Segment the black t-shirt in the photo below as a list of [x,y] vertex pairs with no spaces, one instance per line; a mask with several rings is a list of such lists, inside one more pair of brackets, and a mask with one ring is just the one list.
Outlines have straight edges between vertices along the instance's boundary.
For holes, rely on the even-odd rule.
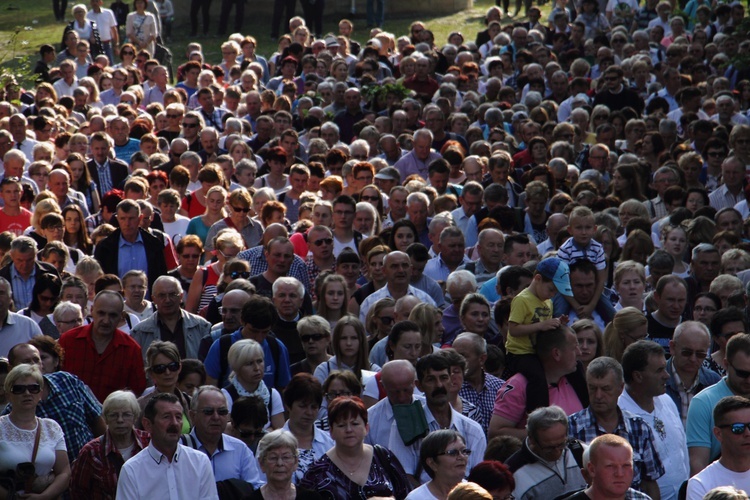
[[659,322],[651,313],[647,313],[648,327],[648,332],[650,339],[663,347],[668,354],[669,351],[669,341],[673,338],[675,327],[669,327]]

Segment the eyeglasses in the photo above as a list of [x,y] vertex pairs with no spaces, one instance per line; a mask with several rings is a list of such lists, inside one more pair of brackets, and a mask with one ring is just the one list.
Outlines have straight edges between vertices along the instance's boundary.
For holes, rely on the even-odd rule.
[[395,320],[395,318],[394,317],[386,316],[378,317],[378,318],[384,325],[388,325],[392,324]]
[[167,117],[170,118],[180,118],[183,116],[180,114],[167,114]]
[[248,271],[237,271],[233,272],[229,275],[233,280],[238,278],[249,279],[251,275],[252,274]]
[[252,437],[261,439],[266,434],[263,430],[258,431],[248,430],[244,431],[240,430],[239,433],[240,437],[244,439],[250,438]]
[[684,348],[680,350],[681,357],[682,356],[686,358],[690,358],[694,356],[696,356],[698,360],[706,359],[707,355],[707,351],[697,351],[685,348]]
[[326,393],[325,397],[328,401],[332,401],[338,397],[348,397],[352,396],[352,392],[348,391],[342,391],[340,392],[332,392]]
[[155,365],[150,368],[150,371],[156,374],[164,374],[168,370],[173,373],[179,371],[181,366],[180,362],[172,362],[168,364],[161,364]]
[[75,318],[77,319],[69,320],[70,321],[60,320],[56,321],[56,324],[65,324],[82,325],[84,319],[80,318]]
[[366,202],[371,202],[369,201],[375,202],[379,200],[381,198],[380,197],[376,195],[372,196],[364,196],[364,195],[360,197],[360,200]]
[[713,307],[707,307],[697,306],[692,310],[699,313],[704,312],[709,313],[714,312],[714,314],[717,310],[717,309]]
[[730,362],[729,364],[735,372],[738,377],[742,379],[745,379],[750,378],[750,371],[742,370],[738,369],[732,365]]
[[116,421],[120,419],[121,418],[124,420],[129,420],[134,418],[134,413],[130,412],[111,412],[106,415],[108,419]]
[[251,209],[252,208],[245,208],[233,206],[230,207],[234,210],[234,212],[238,213],[242,212],[243,213],[249,213]]
[[216,408],[209,407],[205,407],[200,410],[200,412],[204,414],[206,416],[211,416],[215,413],[216,413],[221,416],[225,416],[228,415],[229,411],[226,407]]
[[274,455],[267,455],[264,461],[274,464],[280,460],[284,463],[290,463],[295,460],[295,456],[290,454],[288,455],[282,455],[278,456]]
[[131,51],[124,51],[120,54],[124,56],[127,55],[135,56],[135,52]]
[[199,126],[199,124],[197,123],[184,123],[182,124],[183,128],[195,128]]
[[745,429],[750,430],[750,423],[734,423],[730,424],[718,425],[716,426],[721,429],[729,428],[732,434],[739,435],[743,434],[745,431]]
[[465,457],[469,457],[473,451],[469,449],[452,449],[441,453],[438,453],[437,456],[441,456],[445,455],[450,457],[455,458],[461,455]]
[[177,300],[182,298],[182,293],[174,292],[172,293],[163,293],[155,294],[154,297],[159,300],[165,300],[172,299]]
[[331,238],[323,238],[312,242],[314,246],[319,247],[323,245],[329,245],[333,244],[333,239]]
[[300,336],[300,339],[302,343],[313,342],[317,342],[327,337],[327,335],[323,334],[313,334],[309,335],[304,335]]
[[31,394],[37,394],[41,392],[41,388],[40,384],[30,384],[26,385],[16,384],[11,387],[11,393],[14,395],[19,395],[23,394],[28,391]]

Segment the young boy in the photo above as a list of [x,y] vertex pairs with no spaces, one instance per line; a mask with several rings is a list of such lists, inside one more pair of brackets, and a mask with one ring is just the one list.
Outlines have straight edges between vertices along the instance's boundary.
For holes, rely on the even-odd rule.
[[573,296],[569,279],[569,269],[567,263],[556,257],[550,257],[539,262],[530,285],[513,298],[510,311],[508,335],[506,342],[507,361],[508,369],[511,373],[519,372],[527,378],[526,409],[528,413],[539,407],[549,405],[549,398],[546,377],[540,361],[536,355],[534,346],[537,335],[558,328],[569,320],[565,315],[558,318],[552,318],[553,307],[551,299],[559,292],[565,296]]
[[[579,206],[573,209],[569,217],[568,231],[572,236],[560,246],[557,257],[569,265],[578,260],[585,259],[595,264],[597,271],[597,283],[594,297],[601,297],[607,280],[607,266],[606,257],[602,245],[593,238],[597,228],[595,224],[593,211],[586,207]],[[564,297],[578,318],[590,318],[598,302],[594,300],[585,306],[580,305],[572,295]]]

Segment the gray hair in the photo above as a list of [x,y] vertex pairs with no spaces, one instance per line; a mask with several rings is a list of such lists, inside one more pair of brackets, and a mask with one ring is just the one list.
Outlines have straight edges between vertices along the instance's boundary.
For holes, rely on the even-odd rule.
[[175,285],[178,289],[180,294],[184,293],[183,292],[181,282],[177,279],[171,276],[159,276],[154,282],[152,288],[156,288],[157,285],[164,283],[171,283]]
[[450,289],[455,286],[465,287],[470,285],[474,291],[476,290],[478,285],[477,284],[476,277],[470,272],[466,270],[458,270],[449,274],[449,275],[446,281],[446,290],[450,293]]
[[557,424],[563,424],[567,429],[568,425],[568,419],[564,410],[560,407],[556,405],[550,405],[552,406],[538,408],[529,414],[527,425],[527,432],[529,437],[536,439],[538,432],[542,430],[548,429]]
[[36,241],[32,238],[27,236],[21,236],[12,240],[10,247],[10,252],[16,252],[25,253],[32,252],[37,253],[38,249]]
[[686,333],[686,330],[691,329],[698,329],[704,334],[707,345],[710,343],[711,336],[708,327],[704,324],[700,322],[696,321],[686,321],[679,324],[675,329],[673,336],[673,339],[676,343],[679,337]]
[[199,405],[199,399],[202,394],[209,392],[215,392],[221,395],[225,400],[226,398],[222,390],[215,386],[211,385],[203,385],[198,388],[192,397],[190,404],[190,409],[197,412]]
[[268,453],[272,450],[280,448],[287,448],[298,459],[298,439],[290,432],[282,429],[278,429],[265,435],[259,442],[257,447],[256,456],[259,463],[264,461]]
[[427,195],[421,192],[412,192],[407,198],[407,206],[411,206],[415,203],[419,202],[425,205],[425,207],[429,207],[430,203]]
[[83,316],[83,312],[79,304],[68,301],[63,301],[58,303],[53,312],[53,318],[57,324],[63,315],[70,312],[74,312],[79,315],[82,320]]
[[702,253],[719,253],[718,249],[714,245],[707,243],[700,243],[693,248],[692,253],[692,260],[695,260]]
[[272,286],[272,294],[275,296],[280,286],[284,285],[288,285],[295,286],[297,291],[301,298],[303,298],[305,293],[304,287],[301,282],[297,279],[293,277],[278,277],[274,282]]
[[433,142],[434,138],[432,133],[429,129],[425,129],[423,128],[418,130],[413,134],[413,139],[415,143],[418,139],[425,139],[429,138],[430,145]]
[[297,330],[300,335],[307,333],[326,333],[330,338],[331,330],[330,322],[324,318],[318,315],[312,315],[310,316],[306,316],[300,319],[297,323]]
[[480,355],[487,353],[487,341],[480,335],[475,333],[469,332],[463,332],[455,338],[453,343],[465,339],[469,341],[475,346],[476,352]]
[[102,414],[106,416],[110,411],[121,408],[125,408],[136,416],[137,418],[141,411],[135,395],[131,391],[123,390],[118,390],[109,394],[103,403]]
[[615,374],[616,381],[621,384],[624,380],[622,366],[616,359],[610,357],[602,356],[596,358],[589,363],[586,372],[587,377],[592,377],[598,379],[604,378],[611,372]]

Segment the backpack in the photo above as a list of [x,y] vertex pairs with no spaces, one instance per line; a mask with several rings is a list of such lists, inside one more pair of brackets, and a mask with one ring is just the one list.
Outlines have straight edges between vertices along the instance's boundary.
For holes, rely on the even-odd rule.
[[[220,381],[229,372],[228,359],[228,352],[233,342],[232,343],[231,335],[224,335],[219,338],[220,358],[220,371],[218,379]],[[267,342],[271,352],[274,364],[276,368],[274,372],[274,386],[278,385],[280,353],[279,341],[274,336],[270,335],[267,338]]]

